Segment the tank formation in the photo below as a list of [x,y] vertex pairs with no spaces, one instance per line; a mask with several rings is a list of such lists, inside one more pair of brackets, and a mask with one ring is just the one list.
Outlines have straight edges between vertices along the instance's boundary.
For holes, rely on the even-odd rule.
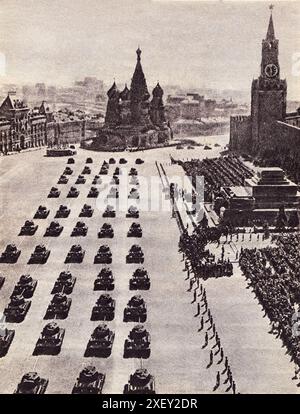
[[137,208],[138,207],[132,206],[130,206],[126,215],[127,218],[139,218],[139,212]]
[[119,197],[119,192],[117,188],[117,187],[112,186],[109,191],[108,195],[107,196],[108,200],[110,198],[118,199]]
[[67,195],[67,198],[77,198],[79,195],[79,190],[75,187],[72,186],[69,191]]
[[0,357],[4,357],[6,355],[13,340],[15,335],[15,330],[10,330],[6,328],[2,329],[0,329]]
[[64,205],[60,205],[58,210],[57,211],[55,215],[55,218],[66,218],[68,217],[70,213],[70,209],[66,206]]
[[31,305],[31,301],[27,300],[21,295],[14,295],[16,296],[12,296],[8,305],[4,310],[4,315],[6,319],[7,322],[13,322],[18,323],[22,322],[25,318],[29,310]]
[[114,232],[112,227],[111,224],[107,223],[104,223],[101,228],[99,232],[98,233],[98,238],[113,238],[114,236]]
[[155,394],[155,384],[154,377],[149,373],[148,373],[147,369],[137,369],[134,374],[130,375],[129,382],[124,387],[123,395],[124,394]]
[[63,227],[60,223],[56,221],[52,221],[49,226],[49,228],[48,226],[44,235],[46,237],[58,237],[62,232],[63,231]]
[[150,288],[150,278],[149,278],[147,270],[143,268],[139,268],[134,271],[134,272],[130,280],[129,281],[129,289],[132,290],[149,290]]
[[82,263],[83,259],[85,255],[85,252],[80,245],[72,245],[71,249],[70,250],[67,255],[66,260],[65,258],[65,263]]
[[108,294],[102,294],[97,300],[96,305],[93,307],[92,311],[91,320],[93,321],[100,320],[107,321],[111,321],[114,319],[115,315],[115,300]]
[[139,223],[134,223],[136,222],[132,223],[127,234],[127,237],[132,237],[141,238],[142,236],[142,229]]
[[87,166],[85,166],[82,171],[82,174],[90,174],[91,172],[91,168]]
[[92,356],[108,358],[111,354],[113,344],[115,335],[108,327],[105,323],[101,323],[101,324],[97,326],[93,332],[89,341],[85,353],[86,357]]
[[61,272],[55,283],[51,293],[53,294],[58,293],[71,294],[73,290],[74,286],[76,282],[76,277],[73,277],[70,271],[64,271],[62,272]]
[[103,218],[113,218],[117,215],[116,214],[114,207],[110,205],[107,205],[107,206],[104,212],[103,213]]
[[81,211],[79,215],[79,217],[85,217],[89,218],[93,216],[94,209],[92,209],[92,207],[90,205],[84,204],[84,206],[83,206]]
[[87,235],[88,229],[87,225],[82,221],[78,221],[75,226],[71,233],[72,238],[73,237],[77,237],[81,236],[85,237]]
[[19,235],[22,236],[31,236],[35,234],[37,230],[38,226],[37,224],[36,226],[32,220],[26,220],[24,224],[21,228]]
[[73,173],[73,171],[70,167],[66,166],[64,171],[63,174],[64,175],[72,175]]
[[138,245],[132,245],[127,256],[126,257],[126,263],[133,263],[140,264],[144,263],[144,255],[142,250],[140,246]]
[[76,186],[78,184],[85,184],[86,180],[84,176],[83,175],[79,175],[75,182]]
[[50,254],[50,250],[47,250],[45,246],[42,244],[36,246],[34,251],[31,255],[30,260],[29,258],[28,264],[44,264],[46,263],[48,259]]
[[55,293],[47,309],[44,319],[66,319],[68,316],[72,301],[73,300],[65,295],[67,294],[61,293]]
[[150,341],[151,343],[150,335],[143,325],[136,325],[130,332],[127,339],[125,340],[124,349],[124,358],[142,358],[146,359],[150,357]]
[[112,262],[112,254],[108,245],[104,245],[100,246],[96,255],[94,259],[94,263],[97,264],[111,264]]
[[140,296],[142,295],[135,295],[128,301],[127,305],[124,310],[124,316],[123,318],[124,322],[140,322],[144,323],[146,321],[147,317],[147,308],[144,299]]
[[37,280],[34,280],[29,274],[25,274],[21,276],[19,280],[15,286],[13,292],[11,296],[17,296],[21,295],[25,298],[28,299],[32,297],[36,288],[37,284]]
[[58,184],[66,184],[68,183],[68,179],[67,176],[62,174],[59,179],[57,183]]
[[34,219],[46,219],[48,216],[50,212],[51,211],[44,206],[40,205],[37,210],[34,216]]
[[17,262],[19,257],[21,253],[21,250],[17,249],[16,245],[14,244],[8,244],[6,247],[5,251],[3,252],[2,253],[0,257],[0,263],[10,263],[12,264]]
[[59,192],[58,188],[54,187],[52,187],[48,195],[48,198],[58,198],[60,195],[60,190]]
[[91,187],[91,188],[87,196],[89,198],[97,198],[99,194],[99,190],[95,187]]
[[36,372],[30,372],[25,374],[22,378],[20,383],[18,384],[17,388],[14,393],[17,394],[44,394],[48,385],[48,380],[40,377]]
[[65,333],[65,329],[59,327],[56,322],[50,322],[44,327],[38,340],[36,344],[35,349],[33,354],[36,355],[44,354],[45,355],[57,355],[60,353]]
[[108,267],[103,267],[105,268],[102,268],[96,279],[94,283],[94,290],[107,290],[109,291],[114,290],[115,285],[114,282],[114,278],[112,272]]

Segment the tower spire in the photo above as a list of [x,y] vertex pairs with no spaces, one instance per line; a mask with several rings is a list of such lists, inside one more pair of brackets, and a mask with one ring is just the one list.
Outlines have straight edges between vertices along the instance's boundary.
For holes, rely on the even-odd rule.
[[269,7],[270,11],[270,16],[268,28],[266,39],[267,40],[274,40],[275,38],[274,24],[273,23],[272,11],[274,7],[275,6],[271,4]]

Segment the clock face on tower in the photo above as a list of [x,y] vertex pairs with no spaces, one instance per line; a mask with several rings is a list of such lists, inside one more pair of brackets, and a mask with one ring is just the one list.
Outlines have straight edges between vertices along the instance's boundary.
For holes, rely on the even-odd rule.
[[265,66],[265,73],[268,78],[272,78],[276,76],[278,73],[278,68],[275,64],[271,63],[273,64],[269,64]]

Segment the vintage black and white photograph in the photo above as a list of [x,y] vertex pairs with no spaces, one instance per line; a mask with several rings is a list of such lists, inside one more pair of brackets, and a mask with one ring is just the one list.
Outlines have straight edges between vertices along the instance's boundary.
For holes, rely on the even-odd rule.
[[[115,394],[174,395],[300,394],[300,1],[195,0],[0,0],[0,394]],[[186,399],[193,409],[197,401]]]

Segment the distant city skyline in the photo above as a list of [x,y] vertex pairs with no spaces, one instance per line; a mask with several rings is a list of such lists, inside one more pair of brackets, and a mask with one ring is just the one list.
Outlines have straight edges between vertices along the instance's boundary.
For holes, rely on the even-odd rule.
[[[15,83],[23,85],[43,82],[49,85],[68,85],[87,76],[94,76],[104,81],[107,86],[115,79],[118,84],[129,83],[136,59],[135,51],[139,45],[142,50],[142,63],[150,90],[159,80],[162,85],[178,85],[184,88],[250,90],[251,80],[259,75],[261,55],[261,40],[265,37],[270,12],[268,8],[270,1],[251,2],[244,1],[228,2],[124,0],[28,0],[2,0],[0,6],[0,51],[6,60],[5,72],[0,75],[0,84]],[[276,36],[279,40],[281,77],[287,79],[289,100],[300,100],[300,74],[292,73],[293,57],[300,54],[300,1],[275,2],[273,13]]]

